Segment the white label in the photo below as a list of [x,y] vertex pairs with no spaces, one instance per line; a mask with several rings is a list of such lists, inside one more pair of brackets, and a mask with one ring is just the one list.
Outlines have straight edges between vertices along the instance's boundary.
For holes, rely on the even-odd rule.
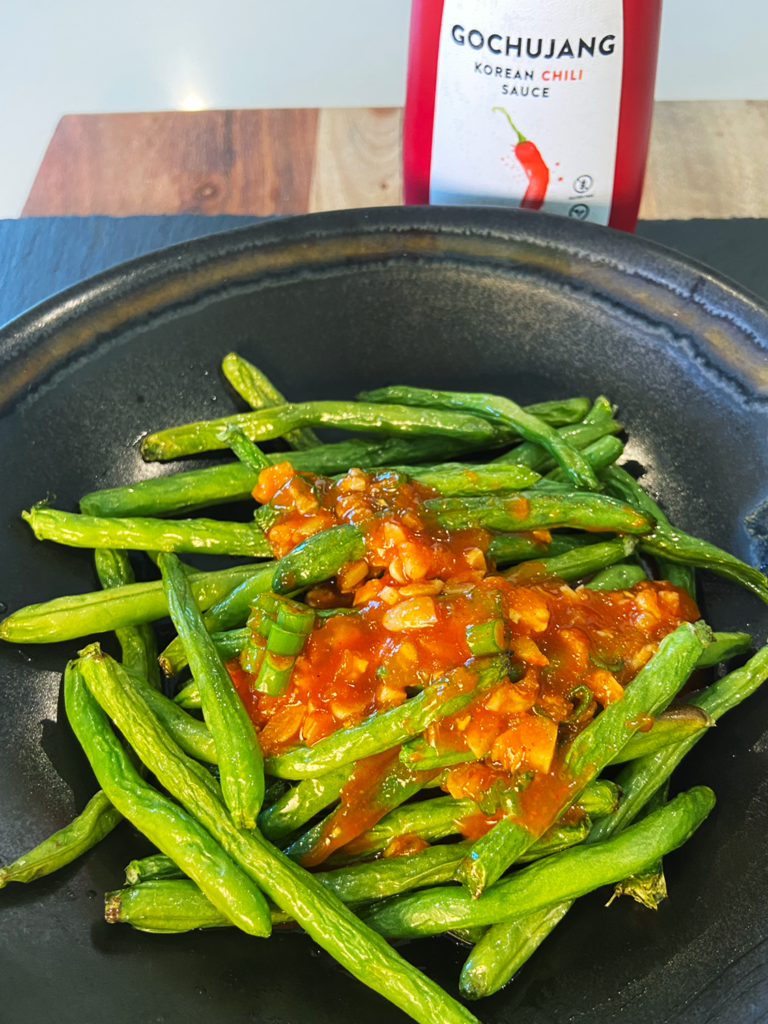
[[[430,203],[524,206],[604,224],[608,222],[613,192],[623,61],[623,0],[445,0],[439,50],[430,183]],[[527,140],[522,146],[515,129]]]

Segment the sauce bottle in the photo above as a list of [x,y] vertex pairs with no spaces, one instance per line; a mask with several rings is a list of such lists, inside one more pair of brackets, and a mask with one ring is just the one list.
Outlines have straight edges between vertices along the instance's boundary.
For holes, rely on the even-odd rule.
[[404,129],[404,187],[406,204],[504,205],[546,211],[632,231],[637,221],[649,141],[662,0],[413,0]]

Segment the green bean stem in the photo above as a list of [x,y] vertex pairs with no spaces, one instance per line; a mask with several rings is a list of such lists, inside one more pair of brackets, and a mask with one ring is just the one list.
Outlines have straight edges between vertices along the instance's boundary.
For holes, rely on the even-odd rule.
[[[616,885],[610,902],[617,897],[624,895],[629,896],[649,909],[656,910],[668,894],[663,867],[663,862],[660,858],[643,872],[631,875],[621,881]],[[667,780],[653,795],[647,802],[638,816],[639,820],[665,804],[668,799],[669,781]]]
[[171,617],[185,648],[191,669],[200,689],[204,716],[215,744],[224,799],[238,828],[254,829],[264,795],[264,775],[261,751],[254,726],[203,624],[202,617],[192,595],[188,581],[174,555],[160,555],[159,562]]

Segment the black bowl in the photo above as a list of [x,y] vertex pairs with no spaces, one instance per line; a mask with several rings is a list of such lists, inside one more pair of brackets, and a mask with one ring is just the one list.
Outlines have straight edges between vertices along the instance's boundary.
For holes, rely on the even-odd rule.
[[[630,434],[627,457],[646,466],[645,485],[680,526],[750,560],[761,559],[744,524],[767,492],[768,310],[721,277],[660,247],[610,230],[517,211],[427,208],[344,212],[281,220],[179,245],[113,269],[50,300],[0,332],[0,444],[3,541],[0,600],[10,609],[97,586],[89,553],[36,543],[18,513],[47,494],[70,510],[84,492],[173,470],[141,462],[135,441],[150,429],[242,409],[218,370],[221,357],[231,348],[256,361],[292,399],[343,397],[390,382],[505,393],[525,403],[572,394],[609,394]],[[768,973],[763,947],[768,923],[768,859],[766,855],[768,695],[759,694],[706,737],[672,781],[677,789],[706,782],[718,793],[718,808],[689,844],[666,860],[671,896],[655,914],[625,899],[603,910],[604,891],[582,900],[507,989],[476,1008],[484,1021],[758,1021],[768,1015]],[[122,867],[142,845],[125,823],[85,859],[32,886],[10,886],[0,894],[3,1022],[208,1022],[218,1020],[314,1024],[405,1019],[377,995],[353,980],[301,934],[282,934],[265,943],[228,930],[163,938],[104,924],[101,893],[122,884]],[[62,665],[80,644],[0,648],[0,862],[10,860],[68,820],[95,787],[58,704]],[[758,600],[717,579],[705,578],[701,597],[708,619],[717,629],[748,629],[763,643],[768,619]],[[455,994],[463,950],[445,938],[405,945],[402,952]]]

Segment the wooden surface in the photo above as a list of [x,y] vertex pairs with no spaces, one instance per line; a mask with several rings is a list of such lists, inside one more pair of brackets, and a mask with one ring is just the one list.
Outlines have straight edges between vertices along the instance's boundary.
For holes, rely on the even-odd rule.
[[[270,215],[401,203],[400,141],[401,109],[341,108],[333,109],[180,112],[137,114],[67,115],[60,120],[24,208],[23,216],[176,214],[183,213]],[[657,102],[641,218],[650,219],[768,217],[768,192],[763,185],[768,159],[768,101]]]

